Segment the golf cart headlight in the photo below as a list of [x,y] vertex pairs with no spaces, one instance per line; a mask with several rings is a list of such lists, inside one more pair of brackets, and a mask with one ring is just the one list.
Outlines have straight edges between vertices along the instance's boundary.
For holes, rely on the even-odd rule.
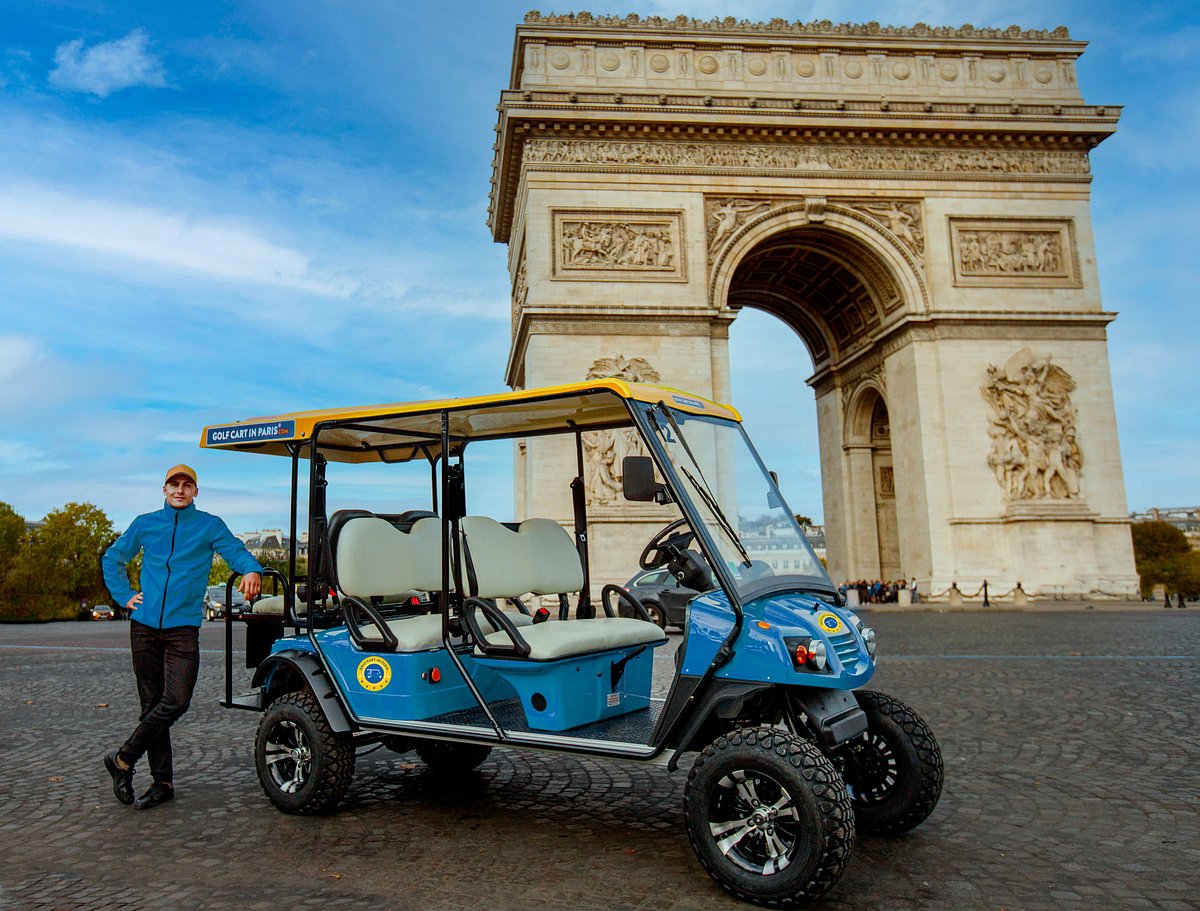
[[823,671],[827,665],[827,651],[825,643],[819,640],[815,640],[810,644],[809,651],[809,662],[819,671]]
[[819,639],[808,637],[801,638],[788,638],[785,642],[796,670],[805,670],[810,667],[822,672],[827,664],[827,651],[825,643]]
[[862,627],[860,632],[869,657],[873,660],[876,654],[876,633],[872,628]]

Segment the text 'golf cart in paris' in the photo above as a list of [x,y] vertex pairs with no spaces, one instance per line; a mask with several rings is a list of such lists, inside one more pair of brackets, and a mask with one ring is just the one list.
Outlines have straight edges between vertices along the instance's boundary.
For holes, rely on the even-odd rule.
[[[935,808],[942,786],[942,760],[934,735],[913,709],[881,693],[860,689],[874,673],[875,634],[844,606],[732,408],[678,390],[606,379],[476,398],[287,414],[206,428],[203,446],[281,456],[290,461],[292,488],[291,542],[305,520],[310,533],[306,577],[276,574],[282,593],[243,612],[252,691],[234,692],[231,617],[226,615],[226,705],[262,712],[254,750],[259,779],[270,801],[287,813],[313,814],[332,811],[352,784],[357,749],[381,743],[398,752],[411,751],[444,774],[468,774],[496,747],[558,751],[688,767],[683,806],[687,832],[701,865],[721,886],[743,899],[783,907],[806,905],[835,886],[850,859],[857,831],[897,835],[921,823]],[[623,463],[624,497],[641,516],[661,516],[661,529],[644,545],[641,568],[665,567],[691,596],[666,698],[651,696],[654,655],[668,638],[632,592],[607,584],[593,603],[589,575],[591,535],[584,468],[590,433],[627,434]],[[472,457],[494,440],[558,448],[563,477],[544,472],[527,484],[558,485],[564,515],[523,518],[476,514],[467,505],[495,499],[473,485]],[[372,504],[326,512],[348,472],[407,472],[423,507],[399,513],[373,510]],[[738,527],[766,521],[795,537],[789,548],[808,557],[784,575],[746,549]]]

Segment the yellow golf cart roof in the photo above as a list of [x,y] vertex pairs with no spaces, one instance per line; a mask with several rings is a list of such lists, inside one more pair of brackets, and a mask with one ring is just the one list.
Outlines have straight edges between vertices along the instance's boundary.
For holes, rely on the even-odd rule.
[[[618,379],[604,378],[584,382],[475,397],[298,412],[253,418],[233,423],[206,426],[200,447],[290,456],[298,443],[309,440],[320,424],[319,451],[327,460],[342,462],[398,462],[439,457],[441,450],[441,412],[448,411],[452,454],[471,440],[511,438],[575,430],[598,430],[632,424],[624,400],[666,404],[685,412],[741,421],[740,414],[732,407],[670,387],[626,382]],[[307,456],[309,447],[304,446],[300,454]]]

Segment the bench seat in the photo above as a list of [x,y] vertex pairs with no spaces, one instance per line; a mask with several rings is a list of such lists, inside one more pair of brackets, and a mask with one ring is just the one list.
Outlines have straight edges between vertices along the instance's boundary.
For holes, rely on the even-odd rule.
[[[442,644],[442,619],[440,614],[427,614],[414,616],[393,618],[387,621],[387,625],[397,640],[396,652],[413,652],[440,648]],[[526,615],[506,612],[505,617],[520,629],[531,628],[532,619]],[[361,631],[363,639],[368,641],[381,641],[382,637],[372,624],[364,624]],[[494,630],[493,625],[481,616],[481,623],[486,630]]]
[[[600,651],[649,644],[660,644],[666,641],[666,633],[656,625],[638,619],[620,618],[599,618],[582,620],[552,621],[520,628],[520,636],[530,645],[530,655],[525,660],[548,661]],[[511,641],[505,632],[500,631],[484,636],[490,645],[508,645]],[[481,613],[476,615],[483,624],[487,620]],[[482,650],[476,645],[476,655],[483,655]]]

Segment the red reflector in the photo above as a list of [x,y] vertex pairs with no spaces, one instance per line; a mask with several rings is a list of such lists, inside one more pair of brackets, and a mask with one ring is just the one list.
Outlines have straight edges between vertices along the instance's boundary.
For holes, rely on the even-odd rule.
[[436,683],[440,682],[442,676],[439,667],[434,667],[430,672],[429,676],[432,683]]
[[809,659],[810,653],[807,647],[803,643],[796,646],[794,657],[796,665],[804,665]]
[[420,601],[419,597],[414,595],[410,599],[410,605],[414,606],[419,605]]

